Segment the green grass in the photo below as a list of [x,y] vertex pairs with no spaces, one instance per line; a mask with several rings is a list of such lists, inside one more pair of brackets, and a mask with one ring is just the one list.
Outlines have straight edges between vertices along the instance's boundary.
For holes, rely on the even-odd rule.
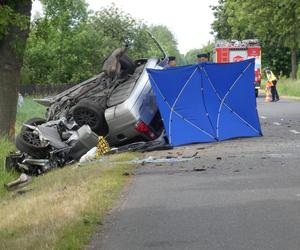
[[[3,198],[0,202],[0,249],[83,249],[85,245],[89,242],[96,226],[102,223],[104,217],[107,212],[113,205],[125,184],[130,180],[131,176],[123,173],[131,173],[134,168],[132,165],[120,164],[113,165],[111,162],[122,159],[118,155],[114,155],[105,158],[103,162],[97,162],[79,167],[67,167],[51,171],[45,175],[35,178],[26,188],[30,191],[17,197],[15,193],[11,193]],[[130,159],[134,156],[128,154],[123,159]]]
[[30,119],[35,117],[39,117],[43,118],[45,117],[46,107],[43,106],[33,101],[32,98],[28,97],[25,97],[24,100],[24,105],[20,108],[18,109],[16,123],[16,129],[17,133],[19,131],[21,127],[23,122]]
[[[11,142],[4,138],[0,138],[0,198],[6,194],[7,194],[7,192],[4,188],[4,184],[9,182],[16,178],[18,176],[17,173],[11,172],[7,172],[4,168],[4,161],[6,156],[11,152],[16,150],[16,149],[13,142]],[[24,105],[19,109],[17,113],[16,128],[16,133],[18,133],[24,121],[28,120],[34,117],[44,117],[45,115],[46,108],[39,104],[33,101],[30,97],[26,97],[25,99],[24,97]]]
[[277,85],[277,89],[279,93],[279,95],[286,96],[291,96],[300,97],[300,80],[282,79],[280,80],[279,80]]
[[[136,156],[132,154],[121,154],[104,157],[103,162],[96,162],[89,164],[85,164],[79,167],[74,166],[67,166],[63,168],[54,170],[37,178],[33,178],[32,182],[25,187],[26,193],[21,195],[14,191],[8,192],[4,189],[3,184],[9,182],[17,177],[17,173],[4,171],[4,160],[6,155],[10,152],[16,150],[14,144],[3,138],[0,138],[0,237],[0,249],[83,249],[85,245],[89,242],[96,226],[101,223],[106,213],[113,205],[125,184],[129,181],[131,175],[123,174],[133,172],[134,166],[119,163],[114,165],[112,162],[128,161]],[[18,111],[17,117],[16,130],[19,131],[24,121],[34,117],[44,117],[45,108],[33,101],[29,98],[25,98],[25,103]]]
[[[300,78],[299,80],[295,80],[282,78],[281,80],[280,78],[277,84],[277,89],[280,96],[287,96],[300,97]],[[262,80],[261,89],[264,90],[265,88],[266,79]]]
[[8,192],[4,189],[4,184],[9,182],[16,178],[17,176],[18,175],[14,172],[7,172],[4,168],[4,163],[6,155],[15,150],[15,147],[13,143],[8,141],[7,139],[1,138],[0,139],[0,198]]

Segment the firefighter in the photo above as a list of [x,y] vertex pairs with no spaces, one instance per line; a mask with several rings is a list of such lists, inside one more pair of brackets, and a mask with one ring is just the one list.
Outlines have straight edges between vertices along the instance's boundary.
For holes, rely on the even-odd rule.
[[176,57],[174,56],[169,56],[168,59],[168,65],[165,67],[169,68],[172,67],[176,67]]
[[208,53],[199,53],[201,54],[197,54],[197,62],[200,63],[209,61],[209,58],[210,54]]
[[274,102],[279,101],[279,97],[278,92],[276,87],[278,79],[277,81],[277,79],[273,73],[270,69],[269,67],[268,67],[264,69],[268,82],[272,83],[272,85],[270,84],[271,85],[270,88],[271,88],[272,100],[270,101]]

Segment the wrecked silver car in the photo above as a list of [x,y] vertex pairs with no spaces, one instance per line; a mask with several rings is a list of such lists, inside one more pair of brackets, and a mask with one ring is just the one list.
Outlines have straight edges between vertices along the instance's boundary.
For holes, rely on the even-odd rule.
[[156,138],[161,134],[163,127],[156,103],[155,97],[150,84],[146,70],[146,68],[161,69],[167,64],[168,58],[163,50],[155,39],[151,36],[163,54],[163,58],[154,57],[147,59],[140,59],[133,61],[126,55],[126,48],[121,48],[117,49],[107,58],[103,64],[102,73],[75,86],[55,96],[36,100],[42,104],[48,106],[48,109],[46,117],[47,121],[56,120],[65,118],[69,121],[74,121],[80,126],[85,125],[89,125],[93,131],[99,135],[105,136],[110,145],[114,146],[128,143],[132,141],[148,140],[152,140]]
[[153,141],[163,133],[163,126],[147,74],[146,68],[161,69],[167,64],[168,58],[166,54],[155,40],[163,54],[163,59],[156,57],[133,61],[126,55],[126,48],[118,48],[107,58],[103,64],[102,72],[98,75],[83,82],[55,96],[35,100],[47,107],[46,119],[34,118],[25,122],[16,140],[16,146],[21,153],[11,155],[6,161],[6,167],[16,169],[29,174],[39,174],[56,167],[61,167],[70,162],[77,160],[89,150],[97,145],[99,136],[104,136],[110,146],[117,146],[139,141]]

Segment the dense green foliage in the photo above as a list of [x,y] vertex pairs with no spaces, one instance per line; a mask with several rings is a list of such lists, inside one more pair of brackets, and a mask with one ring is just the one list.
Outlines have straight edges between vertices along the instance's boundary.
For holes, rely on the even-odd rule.
[[26,29],[26,19],[28,19],[29,18],[15,11],[14,10],[15,4],[16,6],[15,1],[11,0],[3,2],[6,4],[2,4],[0,0],[0,40],[4,38],[4,36],[8,34],[10,26],[16,26],[20,28],[21,30]]
[[151,56],[162,56],[162,54],[157,48],[146,32],[148,29],[157,39],[168,54],[177,56],[180,62],[180,55],[177,46],[177,42],[172,33],[164,26],[147,26],[141,21],[135,19],[115,6],[112,5],[97,12],[88,12],[85,0],[74,1],[70,0],[57,1],[53,0],[43,0],[44,16],[36,16],[31,23],[31,32],[27,44],[22,73],[22,84],[34,83],[41,84],[72,83],[76,83],[88,78],[100,72],[104,60],[115,48],[129,44],[128,55],[134,59],[143,58]]
[[214,12],[215,20],[212,25],[213,30],[217,39],[249,39],[256,38],[260,40],[262,47],[263,54],[262,58],[264,66],[271,66],[275,73],[287,76],[291,74],[294,79],[297,71],[297,53],[299,53],[300,31],[300,1],[290,0],[271,0],[267,1],[263,0],[219,0],[219,5],[211,7]]
[[[65,82],[79,82],[99,72],[103,61],[115,48],[129,44],[128,54],[134,59],[152,56],[161,56],[160,52],[148,36],[146,30],[150,31],[157,39],[168,54],[176,56],[178,65],[194,63],[196,55],[201,52],[208,52],[212,50],[213,44],[209,43],[201,48],[190,50],[185,56],[180,55],[175,37],[167,27],[162,25],[148,26],[141,21],[135,19],[114,5],[104,8],[97,12],[89,12],[85,0],[74,1],[70,0],[57,1],[53,0],[42,0],[44,15],[35,17],[31,24],[31,33],[28,41],[22,73],[22,83],[54,84]],[[300,2],[292,0],[275,0],[267,1],[259,0],[255,1],[249,0],[219,0],[219,4],[212,7],[215,18],[212,27],[216,39],[245,39],[258,38],[261,42],[263,54],[262,59],[263,66],[270,66],[277,75],[290,76],[291,72],[297,72],[297,62],[291,62],[296,60],[299,51],[300,29]]]
[[192,49],[188,51],[185,55],[185,59],[187,64],[192,64],[197,62],[197,54],[204,53],[211,53],[213,51],[214,45],[213,43],[209,42],[207,44],[200,48],[196,49]]

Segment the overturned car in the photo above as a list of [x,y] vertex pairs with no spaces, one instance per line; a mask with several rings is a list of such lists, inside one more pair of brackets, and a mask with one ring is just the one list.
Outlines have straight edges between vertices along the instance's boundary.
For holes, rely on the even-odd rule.
[[34,118],[25,122],[19,134],[16,138],[16,146],[22,153],[12,154],[6,160],[6,168],[15,168],[20,171],[31,174],[39,174],[56,167],[61,167],[70,162],[77,160],[89,150],[97,145],[99,136],[103,136],[110,146],[118,146],[134,142],[155,140],[163,133],[163,125],[145,68],[162,69],[167,64],[168,58],[159,45],[158,45],[164,56],[160,58],[156,57],[132,61],[126,54],[126,48],[118,48],[105,60],[101,73],[57,95],[35,100],[41,104],[47,106],[46,119],[40,118]]

